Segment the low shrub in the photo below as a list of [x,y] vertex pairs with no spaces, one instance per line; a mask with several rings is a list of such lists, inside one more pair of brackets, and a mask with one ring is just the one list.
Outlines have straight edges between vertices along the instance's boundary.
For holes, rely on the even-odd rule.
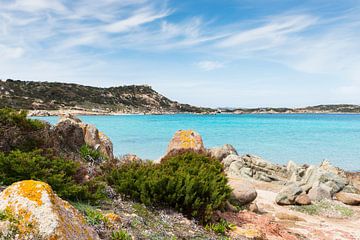
[[93,207],[93,206],[86,204],[78,202],[74,203],[73,202],[73,206],[82,213],[83,213],[88,224],[93,226],[98,225],[102,223],[104,223],[108,221],[106,217],[98,210]]
[[0,109],[0,123],[4,125],[11,126],[16,126],[22,129],[31,130],[38,130],[44,127],[44,124],[40,120],[30,119],[27,118],[27,111],[22,110],[20,111],[9,108],[4,108]]
[[120,193],[133,199],[141,202],[147,205],[155,205],[159,204],[174,208],[188,216],[196,218],[204,223],[209,221],[214,211],[223,208],[226,201],[229,198],[231,190],[227,184],[227,178],[223,172],[223,168],[220,162],[203,155],[200,155],[192,152],[188,152],[179,155],[164,159],[161,164],[152,164],[151,162],[141,163],[129,163],[121,165],[118,169],[112,171],[108,178],[108,182]]
[[111,236],[111,240],[132,240],[131,234],[130,236],[125,230],[120,230],[112,232]]
[[213,231],[218,234],[223,235],[225,235],[227,231],[233,230],[235,227],[235,225],[227,222],[226,220],[222,219],[217,223],[210,223],[205,226],[205,229],[209,231]]
[[102,162],[102,161],[105,157],[97,150],[94,149],[87,145],[83,145],[80,149],[80,154],[83,159],[89,162],[93,162],[98,163]]
[[44,154],[41,150],[37,150],[29,152],[23,152],[16,150],[6,154],[0,151],[0,184],[9,185],[15,182],[25,180],[38,180],[48,183],[60,197],[71,200],[79,200],[96,201],[103,198],[105,195],[103,192],[103,184],[96,179],[82,184],[75,181],[77,174],[80,169],[80,163],[73,161],[55,157],[43,155]]

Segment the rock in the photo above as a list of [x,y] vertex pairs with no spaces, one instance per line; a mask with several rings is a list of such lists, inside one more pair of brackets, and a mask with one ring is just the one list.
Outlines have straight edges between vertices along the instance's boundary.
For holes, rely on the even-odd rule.
[[345,204],[349,205],[353,205],[357,206],[360,205],[360,195],[358,194],[349,193],[345,192],[339,192],[335,194],[335,198],[339,201],[340,201]]
[[222,161],[225,171],[229,176],[236,177],[240,177],[251,178],[262,181],[271,182],[285,183],[287,176],[287,172],[286,168],[269,162],[259,157],[253,155],[249,155],[239,156],[232,154],[230,154]]
[[[97,233],[87,225],[85,220],[79,212],[67,202],[62,200],[54,193],[49,185],[45,183],[36,181],[29,180],[15,183],[3,191],[0,195],[0,211],[4,213],[7,219],[0,221],[2,228],[2,233],[6,235],[9,239],[36,239],[49,240],[56,239],[60,240],[75,239],[80,240],[99,239]],[[18,234],[16,238],[13,234]]]
[[292,184],[284,188],[280,191],[276,197],[276,203],[280,205],[291,205],[296,203],[296,199],[299,195],[303,193],[303,192],[302,188],[295,184]]
[[199,133],[196,132],[192,130],[178,130],[174,135],[169,144],[166,155],[173,154],[184,151],[193,151],[199,153],[205,153],[205,150],[202,139]]
[[324,199],[332,199],[331,194],[331,188],[323,184],[319,184],[318,186],[315,186],[311,188],[308,194],[308,195],[312,202],[313,201],[320,201]]
[[234,212],[238,212],[238,209],[228,201],[226,201],[225,206],[227,211]]
[[257,196],[257,193],[255,189],[251,186],[243,184],[237,186],[232,192],[230,199],[230,202],[236,205],[241,206],[248,204],[255,200]]
[[106,156],[110,159],[112,159],[114,158],[113,149],[113,144],[108,136],[101,132],[99,132],[100,145],[99,148],[100,153],[101,153]]
[[[60,126],[64,126],[70,128],[80,128],[82,131],[83,137],[78,136],[80,142],[81,141],[87,145],[103,154],[106,158],[110,159],[114,159],[113,150],[113,145],[110,139],[103,133],[98,130],[94,125],[83,123],[80,119],[76,117],[71,114],[66,114],[61,116],[59,123],[57,124],[55,128],[59,128]],[[74,135],[70,135],[66,138],[70,138]]]
[[283,212],[279,212],[275,214],[275,217],[281,220],[299,221],[304,221],[306,220],[295,215]]
[[240,156],[232,154],[229,155],[221,161],[224,166],[225,171],[227,171],[232,163],[235,162],[239,161],[243,163],[242,165],[244,165],[244,164]]
[[58,146],[55,147],[55,149],[69,149],[72,151],[70,152],[75,152],[79,150],[85,143],[84,138],[84,134],[82,129],[79,125],[75,124],[74,124],[70,121],[64,121],[60,122],[55,126],[53,131],[57,141],[55,141]]
[[300,195],[296,197],[295,202],[296,204],[301,205],[309,205],[311,204],[311,200],[309,196],[307,194],[303,193],[301,194]]
[[100,144],[99,133],[98,129],[93,125],[89,124],[80,124],[82,125],[81,128],[83,129],[84,135],[84,139],[87,145],[90,146],[94,148],[98,145]]
[[236,150],[233,146],[229,144],[225,144],[224,146],[216,147],[215,147],[208,149],[208,154],[209,152],[210,156],[221,161],[228,156],[232,154],[233,155],[238,155],[237,151]]
[[257,204],[253,202],[249,204],[248,209],[250,212],[259,213],[259,208]]
[[138,163],[142,162],[142,159],[136,155],[132,154],[128,154],[121,156],[122,157],[118,160],[122,163],[131,163],[135,162]]

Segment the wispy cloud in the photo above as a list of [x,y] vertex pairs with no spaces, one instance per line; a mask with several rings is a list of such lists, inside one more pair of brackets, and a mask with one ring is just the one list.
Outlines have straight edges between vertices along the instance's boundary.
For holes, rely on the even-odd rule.
[[223,68],[224,66],[224,64],[220,62],[216,61],[199,61],[201,62],[197,62],[195,65],[201,69],[205,71],[211,71],[216,69]]
[[[9,75],[20,72],[35,77],[41,73],[52,79],[60,80],[65,75],[64,80],[79,78],[84,79],[96,70],[100,72],[113,71],[121,64],[128,67],[126,76],[132,76],[131,69],[138,73],[139,64],[128,62],[128,55],[134,53],[138,58],[138,62],[146,62],[149,66],[160,59],[164,62],[168,61],[176,65],[178,61],[187,61],[184,65],[207,72],[222,68],[223,71],[213,71],[220,74],[246,59],[280,65],[300,74],[335,76],[339,79],[337,84],[339,93],[354,95],[358,92],[350,89],[360,89],[360,18],[357,10],[342,11],[338,14],[322,15],[315,11],[300,10],[280,11],[251,18],[241,17],[227,21],[214,17],[210,14],[188,15],[171,1],[165,0],[154,1],[148,0],[110,0],[96,1],[80,0],[76,1],[62,0],[0,0],[0,71]],[[147,61],[142,55],[151,55]],[[193,71],[197,74],[205,74],[200,71]],[[186,71],[181,72],[187,78]],[[148,77],[145,73],[140,77]],[[155,74],[153,78],[161,78]]]

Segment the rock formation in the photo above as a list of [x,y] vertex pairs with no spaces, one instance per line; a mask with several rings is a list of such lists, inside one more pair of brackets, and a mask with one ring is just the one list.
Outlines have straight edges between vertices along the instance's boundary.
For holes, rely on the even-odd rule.
[[210,156],[221,161],[228,156],[232,154],[234,155],[238,155],[237,151],[236,150],[233,146],[229,144],[225,144],[225,145],[217,147],[214,147],[207,150]]
[[166,153],[165,156],[167,156],[181,152],[186,151],[191,151],[199,153],[205,153],[205,149],[204,147],[202,138],[199,133],[196,132],[192,130],[178,130],[174,135],[170,142]]
[[3,217],[0,220],[0,238],[11,239],[34,239],[49,240],[56,239],[60,240],[75,239],[80,240],[99,239],[98,235],[87,225],[85,220],[79,212],[67,202],[59,198],[52,190],[50,186],[45,183],[36,181],[29,180],[15,183],[4,190],[0,195],[0,211]]
[[252,178],[258,180],[268,182],[279,182],[281,185],[287,181],[287,172],[286,168],[279,165],[273,164],[259,157],[252,155],[248,155],[240,156],[232,154],[226,157],[222,162],[224,164],[225,170],[229,176],[238,177]]
[[[71,128],[80,128],[82,131],[83,137],[76,136],[80,139],[86,144],[96,150],[99,150],[103,155],[109,159],[114,159],[113,150],[113,145],[110,139],[103,133],[98,130],[95,126],[90,124],[84,123],[78,118],[70,114],[66,114],[61,117],[59,122],[55,128],[59,128],[59,126],[65,126]],[[71,134],[68,135],[71,136]]]

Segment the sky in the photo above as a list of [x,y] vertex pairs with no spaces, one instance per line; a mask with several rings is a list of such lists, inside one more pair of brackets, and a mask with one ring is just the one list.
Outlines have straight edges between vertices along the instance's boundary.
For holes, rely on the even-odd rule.
[[22,80],[67,82],[104,87],[138,84],[148,84],[163,95],[180,102],[209,107],[296,107],[323,104],[334,104],[345,103],[360,104],[360,0],[297,0],[104,0],[100,1],[78,0],[0,0],[0,79],[18,79]]

